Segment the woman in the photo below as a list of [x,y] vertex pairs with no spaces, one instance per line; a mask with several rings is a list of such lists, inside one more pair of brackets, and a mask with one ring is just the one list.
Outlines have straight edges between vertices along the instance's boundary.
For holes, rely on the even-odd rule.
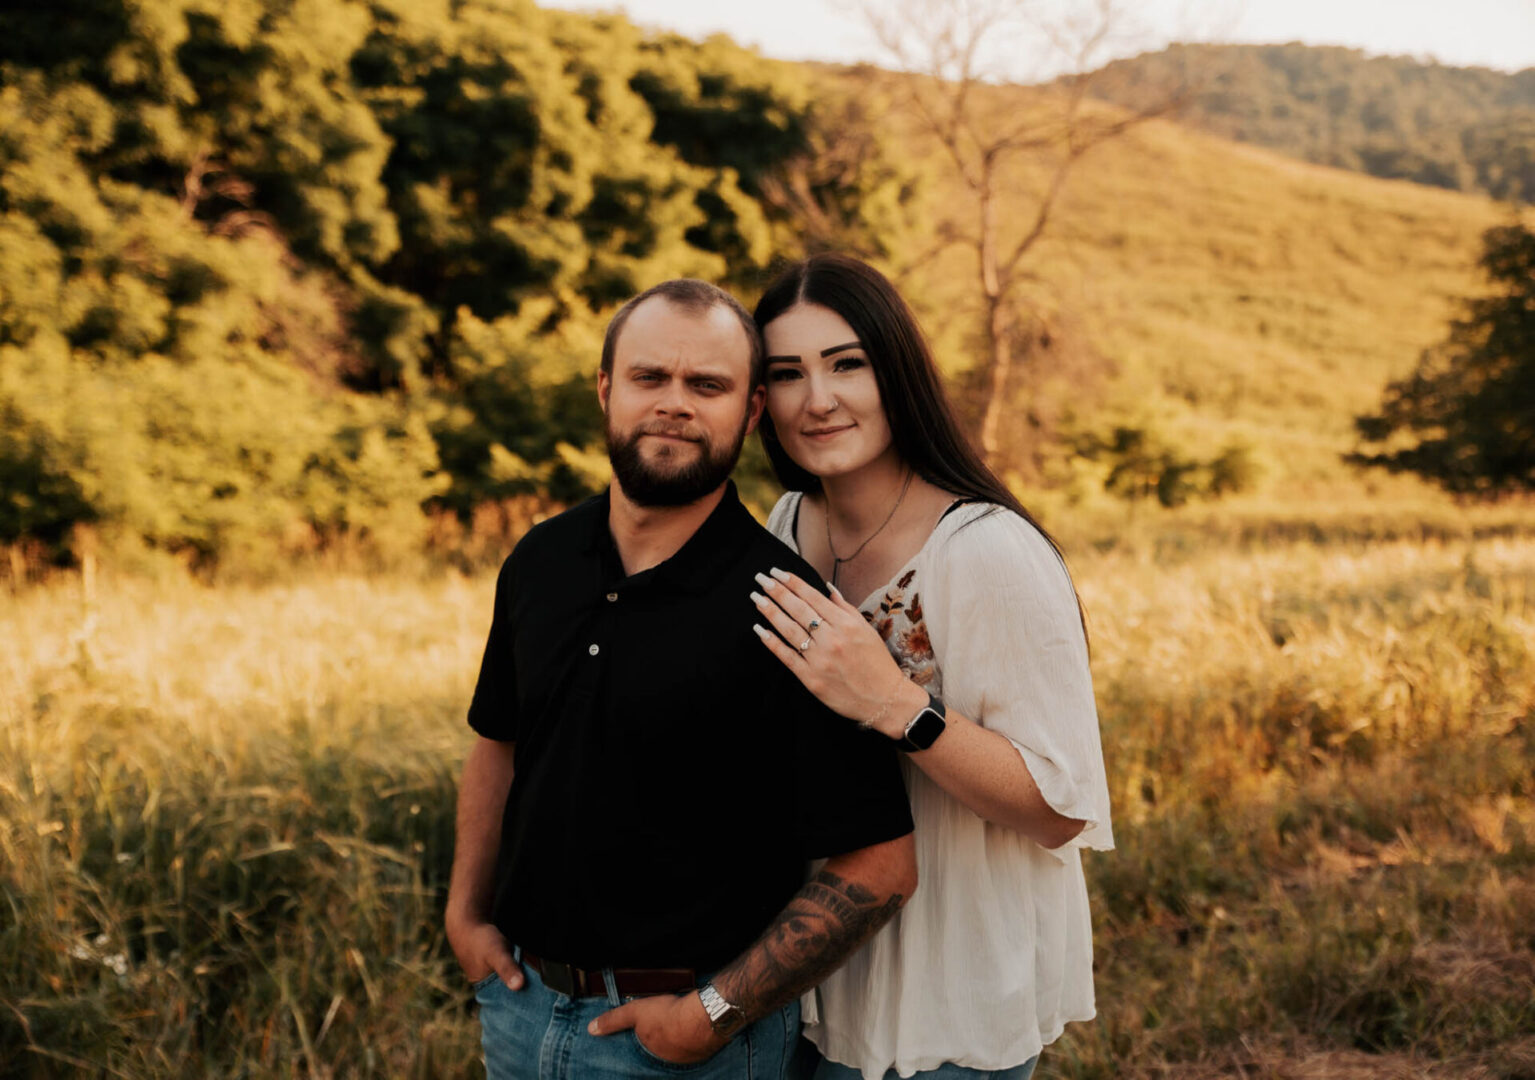
[[1112,848],[1107,788],[1079,603],[1057,548],[983,462],[961,432],[916,319],[886,278],[845,255],[820,255],[793,266],[771,285],[754,312],[767,344],[768,404],[761,430],[771,462],[786,489],[768,524],[833,586],[830,600],[791,574],[760,576],[761,641],[830,707],[900,743],[916,828],[920,887],[893,921],[806,1001],[807,1073],[819,1080],[908,1076],[1025,1078],[1066,1023],[1094,1015],[1089,910],[1079,848]]

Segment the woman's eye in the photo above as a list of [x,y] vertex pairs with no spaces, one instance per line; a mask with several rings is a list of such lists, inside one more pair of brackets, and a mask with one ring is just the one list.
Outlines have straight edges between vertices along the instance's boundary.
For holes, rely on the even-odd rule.
[[771,369],[768,374],[768,381],[773,382],[782,382],[799,378],[800,374],[796,369],[784,367]]
[[847,357],[838,359],[834,366],[834,371],[848,371],[855,370],[864,366],[865,362],[863,358],[859,357]]

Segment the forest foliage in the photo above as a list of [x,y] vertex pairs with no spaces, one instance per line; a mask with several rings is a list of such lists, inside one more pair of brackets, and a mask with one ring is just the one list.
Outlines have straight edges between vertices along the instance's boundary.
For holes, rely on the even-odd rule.
[[1535,202],[1535,67],[1510,74],[1483,68],[1452,67],[1405,57],[1369,56],[1358,49],[1288,45],[1181,45],[1110,64],[1092,76],[1090,93],[1133,109],[1149,98],[1181,90],[1186,96],[1179,118],[1223,137],[1256,144],[1315,163],[1516,201]]
[[742,286],[810,240],[878,253],[897,228],[911,185],[869,130],[832,168],[817,167],[850,106],[814,95],[803,71],[767,61],[720,38],[701,43],[643,33],[624,19],[545,11],[524,0],[421,3],[398,0],[68,0],[0,12],[0,545],[27,538],[61,552],[80,525],[202,562],[321,547],[347,536],[386,549],[411,547],[428,525],[423,506],[450,514],[526,492],[570,498],[600,483],[600,421],[590,387],[602,324],[617,302],[665,276],[691,275]]

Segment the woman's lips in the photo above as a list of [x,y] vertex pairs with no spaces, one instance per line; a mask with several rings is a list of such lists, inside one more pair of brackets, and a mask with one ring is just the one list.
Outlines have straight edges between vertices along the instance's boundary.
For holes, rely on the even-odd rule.
[[802,432],[805,438],[817,441],[826,441],[844,432],[852,430],[853,425],[845,425],[839,427],[813,430]]

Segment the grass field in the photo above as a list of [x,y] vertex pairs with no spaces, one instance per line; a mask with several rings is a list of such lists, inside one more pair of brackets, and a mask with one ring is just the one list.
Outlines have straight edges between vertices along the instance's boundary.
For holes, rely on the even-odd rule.
[[[1535,1062],[1535,536],[1495,522],[1483,530],[1371,541],[1346,530],[1300,541],[1224,534],[1193,516],[1158,544],[1148,519],[1137,543],[1075,546],[1074,565],[1089,616],[1120,850],[1089,860],[1097,934],[1099,1020],[1074,1026],[1046,1056],[1040,1076],[1532,1077]],[[69,577],[0,600],[0,1076],[476,1076],[477,1027],[439,929],[457,766],[469,739],[461,720],[486,628],[492,579],[311,578],[280,586],[213,588],[102,578],[93,603]]]

